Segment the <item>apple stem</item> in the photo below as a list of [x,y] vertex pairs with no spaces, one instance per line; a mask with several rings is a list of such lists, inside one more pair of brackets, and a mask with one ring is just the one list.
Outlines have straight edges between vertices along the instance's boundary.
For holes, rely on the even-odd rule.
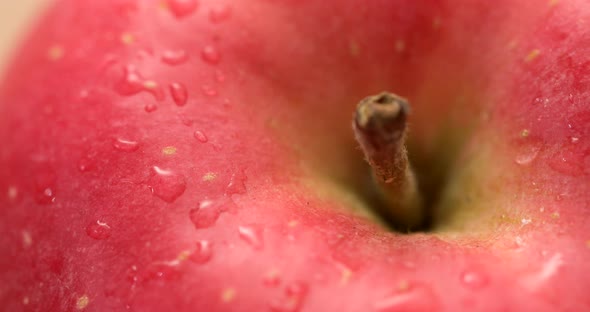
[[410,108],[409,103],[403,98],[387,92],[364,98],[357,105],[353,121],[353,130],[357,141],[360,145],[366,160],[372,168],[373,180],[377,190],[379,205],[378,212],[385,215],[393,224],[402,225],[408,230],[414,229],[423,225],[424,219],[423,205],[414,173],[409,163],[406,146],[407,118]]

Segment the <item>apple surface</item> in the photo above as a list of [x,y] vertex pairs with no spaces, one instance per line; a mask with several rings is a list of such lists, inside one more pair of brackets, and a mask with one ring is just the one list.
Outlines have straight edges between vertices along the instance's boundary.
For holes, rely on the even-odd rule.
[[[112,0],[94,1],[59,0],[44,16],[12,60],[0,87],[0,302],[2,311],[590,311],[590,54],[590,4],[586,1],[536,1],[236,0]],[[397,221],[380,218],[369,200],[371,173],[350,127],[357,101],[382,91],[396,92],[411,102],[407,147],[426,207],[425,226],[417,231],[392,230],[388,225]]]

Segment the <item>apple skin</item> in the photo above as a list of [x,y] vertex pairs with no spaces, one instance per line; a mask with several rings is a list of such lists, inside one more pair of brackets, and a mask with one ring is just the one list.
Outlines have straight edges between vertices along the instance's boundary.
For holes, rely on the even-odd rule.
[[[6,311],[449,311],[589,311],[590,267],[590,119],[588,81],[590,70],[590,5],[585,1],[418,1],[304,0],[182,1],[59,1],[40,22],[12,62],[0,89],[0,281],[0,306]],[[408,235],[390,232],[371,219],[361,191],[367,170],[353,140],[349,124],[356,100],[389,89],[412,101],[410,151],[420,175],[447,179],[437,198],[433,231]]]

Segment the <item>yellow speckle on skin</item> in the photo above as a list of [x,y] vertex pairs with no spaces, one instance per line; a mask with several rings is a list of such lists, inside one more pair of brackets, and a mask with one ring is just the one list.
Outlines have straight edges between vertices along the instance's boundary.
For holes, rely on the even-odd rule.
[[559,2],[559,0],[549,0],[548,4],[550,8],[551,7],[552,7],[558,4]]
[[586,247],[589,248],[590,248],[590,239],[586,241]]
[[401,280],[398,284],[398,291],[405,291],[409,289],[409,282],[406,280]]
[[158,86],[157,82],[156,82],[152,80],[146,80],[143,84],[143,86],[147,89],[148,89],[152,90],[157,88]]
[[78,298],[76,303],[76,307],[78,310],[82,310],[86,308],[89,303],[89,297],[86,295],[84,295]]
[[347,285],[351,278],[353,274],[353,272],[349,269],[345,267],[342,267],[341,270],[341,274],[340,283],[342,286]]
[[537,58],[540,54],[541,52],[539,49],[535,49],[530,52],[529,53],[525,58],[525,62],[530,62]]
[[405,50],[405,41],[398,39],[395,43],[395,48],[396,52],[401,53]]
[[433,29],[436,29],[440,28],[441,24],[441,18],[437,16],[437,17],[434,18],[432,23]]
[[236,295],[236,291],[235,289],[230,287],[231,288],[227,288],[222,291],[221,298],[223,302],[228,303],[234,300]]
[[32,237],[30,233],[31,232],[24,230],[26,231],[22,231],[22,235],[23,245],[25,248],[29,248],[31,246],[33,242]]
[[349,44],[349,51],[351,56],[356,57],[360,55],[360,47],[355,39],[350,39]]
[[522,138],[523,137],[524,138],[529,136],[530,134],[530,130],[526,129],[523,129],[520,134]]
[[162,153],[166,155],[173,155],[177,152],[177,148],[173,146],[167,146],[162,149]]
[[191,253],[189,250],[184,250],[177,256],[177,260],[181,261],[185,261],[186,260],[190,257]]
[[211,181],[215,179],[216,179],[217,175],[215,173],[209,172],[210,173],[206,173],[202,178],[203,181]]
[[126,33],[122,33],[120,37],[121,42],[126,45],[130,45],[130,44],[134,43],[135,39],[135,38],[131,33],[125,32]]
[[62,58],[64,54],[64,50],[62,46],[57,44],[52,46],[48,49],[47,54],[48,59],[52,61],[56,61]]
[[560,217],[560,216],[559,212],[555,212],[551,214],[551,218],[555,219],[559,219]]
[[297,226],[298,225],[298,221],[294,220],[292,220],[288,222],[288,227],[292,228]]

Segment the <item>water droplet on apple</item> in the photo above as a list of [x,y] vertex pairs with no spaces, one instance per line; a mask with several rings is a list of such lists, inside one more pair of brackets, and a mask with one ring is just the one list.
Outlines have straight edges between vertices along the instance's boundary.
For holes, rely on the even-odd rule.
[[203,94],[207,96],[212,97],[217,96],[218,94],[217,90],[213,87],[209,85],[203,85],[201,88]]
[[161,59],[163,63],[173,66],[179,65],[184,63],[189,60],[187,59],[189,58],[188,53],[184,50],[166,50],[162,55]]
[[80,159],[78,163],[78,170],[81,172],[87,172],[93,169],[94,167],[94,163],[91,159],[84,157]]
[[558,150],[550,161],[549,164],[552,169],[566,175],[573,176],[590,175],[590,150],[586,151],[574,145],[575,146],[567,146]]
[[153,166],[153,172],[148,183],[151,189],[153,194],[168,203],[172,203],[179,197],[183,194],[186,188],[186,182],[184,176],[173,172],[169,170],[166,170],[156,166]]
[[229,183],[228,184],[226,190],[226,195],[231,196],[235,194],[245,194],[247,190],[246,189],[245,182],[247,181],[247,177],[244,170],[240,169],[233,173]]
[[156,107],[158,106],[152,103],[149,103],[144,106],[144,110],[149,113],[156,111],[158,107]]
[[168,0],[167,4],[170,10],[177,18],[181,18],[187,16],[191,14],[197,9],[198,5],[198,4],[197,0]]
[[35,178],[35,183],[36,189],[35,200],[38,204],[45,205],[54,203],[56,198],[55,190],[56,190],[55,184],[56,182],[56,178],[55,174],[51,169],[47,169],[38,172]]
[[375,310],[380,312],[409,311],[421,311],[419,312],[433,311],[437,310],[438,305],[438,301],[431,290],[425,286],[412,285],[408,285],[408,287],[397,290],[393,293],[376,302],[374,305]]
[[111,233],[111,227],[106,223],[99,220],[95,220],[97,221],[91,223],[86,227],[86,231],[87,235],[94,239],[98,240],[102,240],[107,238],[110,237]]
[[225,76],[223,72],[219,70],[216,70],[215,75],[215,80],[220,83],[226,82],[225,81]]
[[213,65],[218,64],[220,61],[220,55],[216,48],[210,45],[207,45],[202,49],[201,54],[201,58],[206,62]]
[[270,303],[271,311],[278,312],[296,312],[301,310],[303,306],[306,297],[308,293],[309,288],[307,284],[300,282],[295,282],[287,286],[284,292],[284,297],[280,300],[274,301]]
[[113,142],[113,147],[118,150],[120,151],[127,152],[133,152],[138,150],[139,148],[139,143],[136,141],[124,138],[116,138]]
[[200,142],[202,143],[206,143],[208,140],[207,136],[202,132],[198,130],[197,129],[194,133],[194,137]]
[[173,99],[176,105],[180,106],[184,106],[187,102],[188,98],[188,92],[185,86],[181,83],[171,83],[169,86],[170,92]]
[[160,101],[164,100],[165,96],[161,86],[153,80],[146,80],[138,73],[136,67],[129,65],[124,68],[124,74],[122,79],[115,85],[115,89],[120,95],[125,96],[130,96],[135,95],[143,91],[149,92],[154,96],[156,100]]
[[262,229],[256,226],[239,226],[238,229],[239,237],[244,241],[255,249],[262,249],[264,244],[263,239],[263,234]]
[[461,274],[461,275],[460,279],[463,285],[464,285],[469,288],[474,289],[480,289],[484,287],[488,284],[488,278],[484,275],[481,273],[474,271],[466,271]]
[[209,18],[210,22],[215,23],[219,23],[228,19],[231,15],[231,10],[229,6],[227,5],[222,5],[220,6],[214,7],[210,9],[209,14]]
[[538,155],[540,150],[541,150],[541,145],[535,142],[530,142],[526,144],[525,144],[519,148],[519,152],[517,156],[515,157],[514,161],[519,165],[528,165],[534,161]]
[[196,243],[196,248],[194,252],[190,255],[189,259],[194,262],[199,264],[203,264],[209,262],[211,259],[213,254],[212,249],[211,243],[210,242],[205,240],[201,240]]
[[198,207],[191,210],[189,215],[191,221],[197,229],[201,229],[208,228],[214,225],[222,212],[228,211],[231,207],[227,207],[233,203],[227,200],[222,199],[217,201],[209,200],[204,200],[200,202]]

